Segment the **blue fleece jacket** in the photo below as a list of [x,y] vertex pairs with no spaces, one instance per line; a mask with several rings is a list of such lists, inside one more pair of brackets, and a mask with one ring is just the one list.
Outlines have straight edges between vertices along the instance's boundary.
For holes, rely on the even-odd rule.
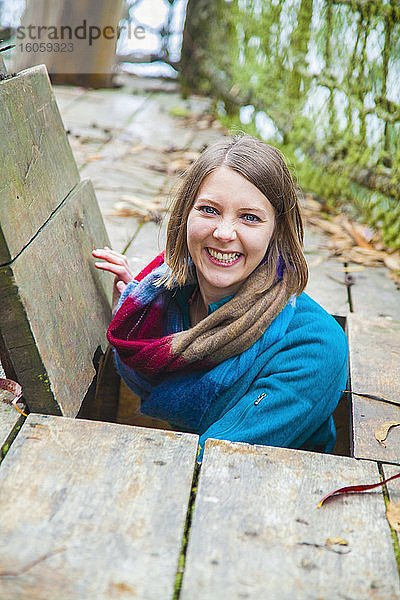
[[[286,324],[284,333],[271,345],[268,331],[250,348],[240,355],[227,360],[210,371],[191,374],[189,385],[187,377],[174,375],[143,396],[142,413],[166,420],[176,429],[199,434],[202,449],[207,438],[213,438],[284,447],[331,452],[335,444],[336,435],[332,414],[336,407],[347,380],[348,343],[345,334],[334,318],[304,292],[297,298],[293,314]],[[210,305],[210,310],[216,310],[227,298],[215,305]],[[278,326],[283,313],[269,327]],[[120,371],[123,376],[123,366],[119,362]],[[187,314],[183,320],[187,322]]]

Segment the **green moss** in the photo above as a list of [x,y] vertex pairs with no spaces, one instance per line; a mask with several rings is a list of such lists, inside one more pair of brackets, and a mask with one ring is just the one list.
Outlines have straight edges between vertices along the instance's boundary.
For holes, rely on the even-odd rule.
[[5,443],[7,444],[4,444],[1,450],[2,458],[4,458],[4,457],[7,453],[9,449],[9,444]]
[[47,392],[51,393],[50,381],[49,380],[47,376],[47,373],[43,374],[39,374],[38,376],[38,379],[42,382]]
[[178,117],[188,117],[190,114],[190,110],[183,106],[177,105],[171,107],[169,113],[170,111],[171,116]]
[[25,420],[25,416],[21,416],[18,420],[16,424],[8,436],[4,444],[2,445],[0,453],[0,463],[4,458],[7,454],[9,450],[11,445],[15,439],[23,424]]
[[[397,533],[389,523],[388,524],[391,531],[392,543],[399,576],[400,580],[400,546],[398,537]],[[382,486],[382,490],[384,498],[385,505],[386,511],[389,500],[389,495],[386,483],[385,485]],[[378,468],[381,478],[381,482],[385,478],[383,469],[381,463],[378,463]]]

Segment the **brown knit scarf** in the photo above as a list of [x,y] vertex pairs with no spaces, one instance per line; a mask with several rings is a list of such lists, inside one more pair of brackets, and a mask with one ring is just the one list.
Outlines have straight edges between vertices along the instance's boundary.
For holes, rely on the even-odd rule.
[[258,267],[246,280],[233,298],[190,329],[174,334],[171,348],[173,352],[181,356],[189,363],[208,358],[212,363],[219,363],[248,349],[262,336],[270,324],[286,305],[291,295],[287,282],[288,278],[286,268],[283,272],[282,278],[274,282],[266,292],[260,292],[268,278],[267,265],[263,264]]

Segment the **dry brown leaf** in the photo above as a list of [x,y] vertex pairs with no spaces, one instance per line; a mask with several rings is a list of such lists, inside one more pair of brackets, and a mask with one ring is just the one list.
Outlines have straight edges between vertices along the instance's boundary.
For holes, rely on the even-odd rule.
[[330,249],[336,253],[341,253],[346,251],[350,251],[352,247],[352,242],[348,238],[344,239],[340,239],[336,237],[332,237],[329,241],[327,245],[329,249]]
[[400,271],[400,255],[396,253],[397,254],[387,254],[385,253],[383,260],[386,267],[393,271]]
[[335,545],[339,545],[348,546],[348,541],[344,539],[339,537],[334,537],[336,538],[327,538],[326,542],[325,542],[327,546]]
[[186,161],[190,162],[194,162],[200,155],[200,153],[196,151],[186,151],[184,152],[183,152],[182,156]]
[[161,211],[165,212],[167,209],[156,199],[152,200],[154,201],[149,200],[145,200],[137,197],[133,195],[122,195],[120,199],[122,202],[126,202],[133,205],[146,210],[151,211]]
[[104,156],[100,155],[92,155],[87,158],[87,161],[90,162],[104,159]]
[[385,254],[384,252],[375,250],[376,249],[361,247],[357,246],[352,248],[353,252],[358,254],[367,258],[372,258],[376,260],[383,261]]
[[129,148],[129,154],[135,154],[140,152],[144,150],[146,146],[143,144],[138,144]]
[[359,228],[357,228],[355,223],[350,223],[349,221],[342,219],[341,223],[343,227],[351,236],[358,246],[367,249],[374,251],[373,246],[368,242]]
[[168,164],[167,168],[167,172],[170,176],[175,174],[184,172],[188,167],[190,163],[184,159],[180,158],[178,159],[173,160]]
[[135,218],[139,221],[145,223],[151,221],[158,223],[160,223],[162,219],[160,211],[150,211],[135,207],[125,202],[119,202],[114,205],[113,210],[105,212],[107,216],[120,217],[131,217]]
[[387,276],[395,282],[397,289],[400,289],[400,271],[389,271],[387,274]]
[[195,151],[183,151],[176,155],[168,164],[166,169],[169,176],[184,172],[195,160],[199,157],[200,153]]
[[309,194],[304,195],[304,201],[305,207],[309,209],[318,213],[321,211],[321,203],[316,200]]
[[322,256],[317,256],[317,257],[312,260],[313,261],[308,261],[308,266],[309,268],[313,268],[319,265],[324,261],[324,257]]
[[383,262],[382,258],[381,253],[373,251],[363,248],[356,246],[351,247],[353,248],[347,249],[342,250],[342,258],[345,259],[345,262],[354,262],[362,265],[367,267],[369,266],[376,267],[381,266]]
[[387,505],[386,514],[387,519],[392,528],[396,530],[396,531],[400,531],[400,502],[395,503],[389,500]]
[[375,437],[378,442],[385,447],[387,446],[384,443],[388,435],[390,429],[394,427],[400,426],[400,422],[389,422],[381,424],[375,432]]
[[311,222],[330,234],[337,235],[342,238],[344,237],[344,233],[343,228],[334,222],[319,218],[320,217],[312,217],[310,220]]

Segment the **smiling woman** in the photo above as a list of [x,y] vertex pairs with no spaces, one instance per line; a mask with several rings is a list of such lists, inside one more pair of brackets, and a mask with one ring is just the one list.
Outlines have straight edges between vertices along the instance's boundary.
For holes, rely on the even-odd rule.
[[236,293],[240,286],[262,261],[266,253],[274,228],[274,209],[266,197],[250,182],[231,168],[222,166],[211,172],[203,181],[187,220],[187,244],[189,253],[196,267],[199,288],[204,310],[210,303],[218,301],[227,296]]
[[120,301],[108,331],[108,339],[114,347],[117,366],[126,383],[141,397],[143,413],[165,420],[174,428],[199,434],[201,447],[208,437],[253,443],[325,451],[333,450],[336,435],[332,415],[346,383],[348,350],[346,337],[336,321],[303,292],[307,279],[307,267],[302,250],[303,228],[295,185],[281,154],[274,148],[249,135],[225,140],[206,149],[185,176],[171,211],[165,253],[159,256],[134,279],[125,258],[107,248],[93,252],[94,256],[106,260],[95,265],[116,275],[115,288]]

